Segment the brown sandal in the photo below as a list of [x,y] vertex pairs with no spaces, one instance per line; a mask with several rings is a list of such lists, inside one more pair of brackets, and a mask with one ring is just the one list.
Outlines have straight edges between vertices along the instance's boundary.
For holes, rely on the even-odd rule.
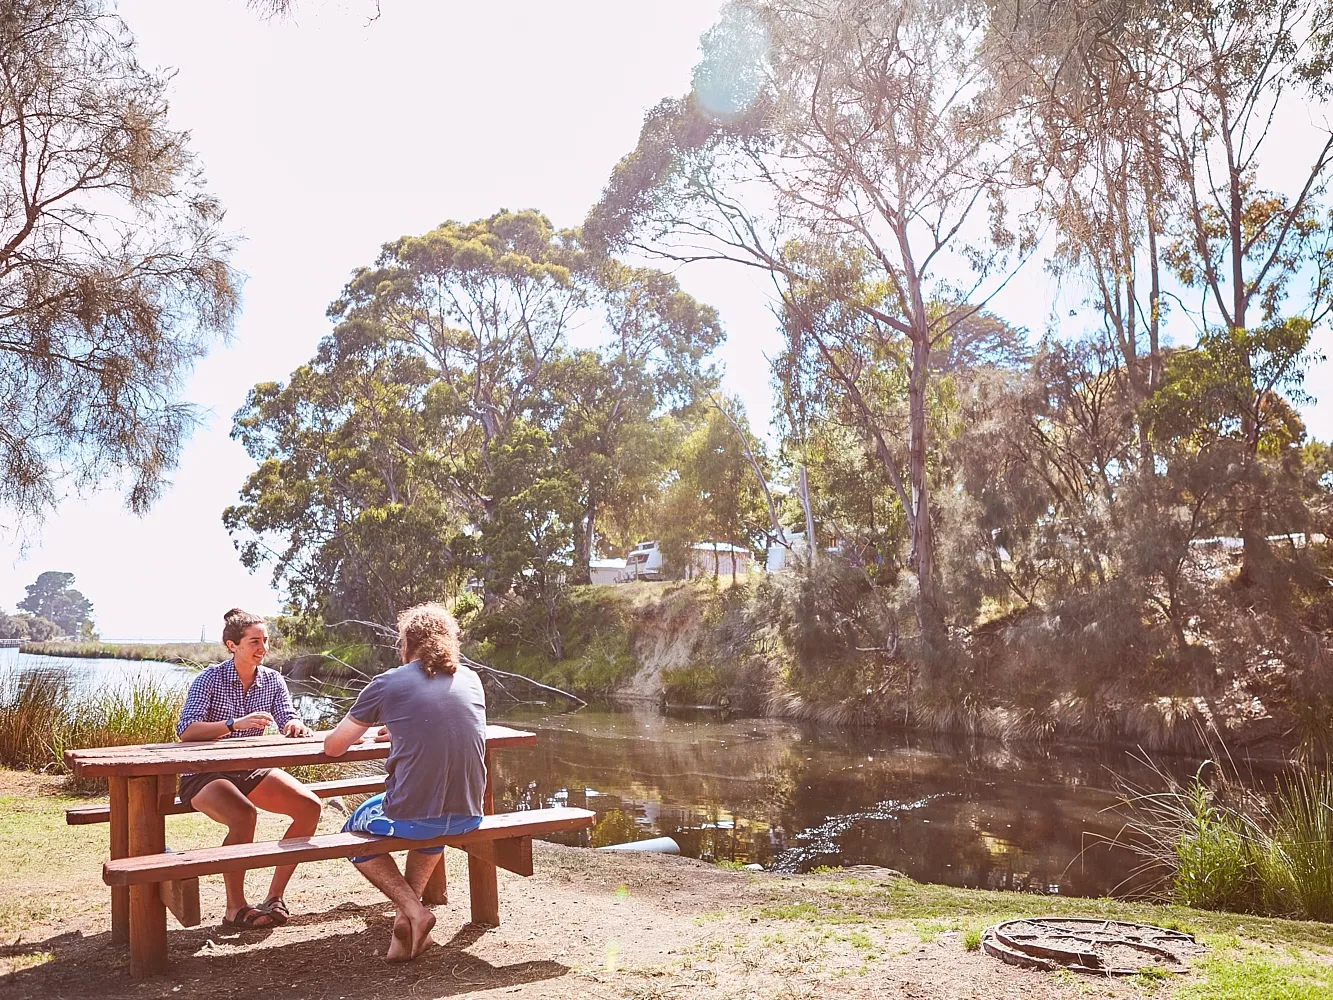
[[268,914],[274,921],[275,926],[284,926],[290,918],[290,913],[282,897],[272,897],[258,908],[262,912]]
[[[268,929],[277,925],[276,919],[271,913],[247,904],[237,911],[235,918],[227,918],[224,912],[222,926],[230,929],[247,930]],[[268,922],[260,923],[261,919]]]

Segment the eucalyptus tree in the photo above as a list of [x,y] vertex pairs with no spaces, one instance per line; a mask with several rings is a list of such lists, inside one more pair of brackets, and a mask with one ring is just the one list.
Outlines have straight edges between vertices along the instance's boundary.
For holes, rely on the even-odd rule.
[[[1136,403],[1145,404],[1171,378],[1201,384],[1196,362],[1222,366],[1203,381],[1233,380],[1235,434],[1199,438],[1231,449],[1242,472],[1226,491],[1245,545],[1245,579],[1264,550],[1266,531],[1283,527],[1266,500],[1275,485],[1261,457],[1267,415],[1281,409],[1274,401],[1300,402],[1300,382],[1312,356],[1304,347],[1333,307],[1333,231],[1325,198],[1333,157],[1327,81],[1333,8],[1328,2],[1193,0],[1158,4],[1137,1],[1112,5],[1052,2],[1011,8],[1007,64],[1011,81],[1032,95],[1037,127],[1051,152],[1059,183],[1051,184],[1060,239],[1053,262],[1064,274],[1084,281],[1109,337],[1121,349]],[[1197,359],[1177,359],[1173,377],[1163,348],[1167,313],[1179,318],[1177,340],[1199,340]],[[1151,423],[1139,416],[1140,446],[1128,469],[1150,477],[1157,467]]]
[[62,480],[87,488],[109,476],[123,479],[128,507],[141,513],[154,501],[197,415],[179,396],[184,378],[215,339],[227,333],[238,304],[238,279],[229,264],[232,248],[217,200],[206,190],[186,132],[171,127],[166,97],[168,75],[139,66],[129,30],[100,0],[14,0],[0,7],[0,503],[24,516],[39,515],[58,501]]
[[[708,357],[722,336],[716,312],[685,294],[670,275],[595,259],[582,250],[576,232],[557,231],[540,212],[503,212],[469,223],[453,222],[386,244],[374,266],[357,270],[328,312],[335,325],[312,360],[286,382],[257,385],[235,419],[233,433],[259,465],[242,488],[241,501],[223,514],[248,566],[268,563],[299,609],[385,621],[410,602],[449,595],[469,576],[479,577],[492,601],[516,589],[553,607],[567,579],[586,580],[594,545],[633,524],[660,487],[674,440],[673,419],[689,410],[712,377]],[[557,629],[549,637],[553,656],[562,648]],[[596,346],[575,348],[574,330]]]
[[235,419],[232,433],[259,465],[242,486],[239,503],[226,509],[222,520],[235,539],[243,563],[251,569],[270,564],[275,585],[283,588],[295,610],[339,620],[349,618],[390,622],[401,608],[451,592],[473,555],[472,540],[463,533],[463,516],[439,472],[448,455],[446,402],[434,388],[432,374],[420,358],[379,343],[349,346],[327,337],[314,358],[294,371],[286,384],[271,382],[255,385]]
[[[993,74],[987,6],[973,3],[740,0],[727,6],[719,23],[703,39],[704,56],[687,97],[663,102],[648,115],[637,148],[619,163],[584,232],[611,248],[635,248],[683,261],[723,259],[763,270],[773,277],[789,339],[804,338],[857,414],[857,423],[899,496],[911,537],[909,564],[917,583],[916,615],[927,646],[940,645],[945,615],[938,589],[929,461],[928,401],[934,353],[957,326],[986,304],[1036,245],[1036,216],[1012,217],[1015,192],[1031,183],[1038,161],[1013,127],[1015,107]],[[858,367],[867,352],[895,360],[904,406],[886,410],[858,384]]]
[[[1310,335],[1333,311],[1333,233],[1328,206],[1322,202],[1333,167],[1333,125],[1328,118],[1330,44],[1333,40],[1333,5],[1295,0],[1264,0],[1252,3],[1193,0],[1174,9],[1171,24],[1176,46],[1176,78],[1165,133],[1165,153],[1180,183],[1173,238],[1166,255],[1181,282],[1201,295],[1196,311],[1202,339],[1239,351],[1242,406],[1239,412],[1244,461],[1250,473],[1240,518],[1248,579],[1255,559],[1266,552],[1266,485],[1257,463],[1265,433],[1263,411],[1273,391],[1283,383],[1299,385],[1309,355],[1304,349]],[[1294,176],[1280,188],[1266,186],[1265,179],[1294,167]],[[1276,123],[1282,114],[1299,116],[1299,128],[1282,128]]]
[[717,377],[707,359],[723,338],[717,311],[683,292],[675,278],[660,271],[603,260],[591,276],[593,296],[605,335],[599,349],[572,352],[552,370],[546,395],[558,456],[568,475],[574,495],[572,581],[588,583],[592,551],[621,549],[652,526],[646,520],[660,493],[682,430],[679,420],[692,414]]

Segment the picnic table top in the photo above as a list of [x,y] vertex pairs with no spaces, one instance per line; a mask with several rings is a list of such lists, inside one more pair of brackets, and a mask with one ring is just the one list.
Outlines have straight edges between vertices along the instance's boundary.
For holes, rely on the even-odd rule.
[[[355,744],[338,758],[323,753],[323,732],[309,737],[289,738],[281,735],[66,750],[65,762],[78,777],[139,776],[241,770],[264,767],[353,762],[388,758],[391,741],[374,737]],[[488,725],[486,731],[486,749],[536,744],[536,734],[497,725]]]

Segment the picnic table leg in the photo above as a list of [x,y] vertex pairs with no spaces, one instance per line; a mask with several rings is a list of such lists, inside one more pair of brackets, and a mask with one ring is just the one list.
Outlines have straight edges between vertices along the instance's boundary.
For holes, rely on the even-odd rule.
[[[468,858],[469,882],[471,905],[471,918],[473,923],[495,927],[499,926],[498,884],[496,866],[469,853]],[[483,806],[485,814],[494,814],[493,788],[490,752],[487,751],[485,760],[487,775]]]
[[447,903],[447,885],[445,856],[442,852],[439,857],[439,861],[432,873],[422,893],[422,904],[429,906],[443,905]]
[[[130,975],[135,979],[164,973],[167,967],[166,908],[154,882],[129,886]],[[165,849],[165,819],[158,809],[158,776],[143,776],[128,778],[129,832],[128,854],[133,857],[162,853]]]
[[[111,776],[109,780],[110,856],[114,861],[128,856],[128,795],[127,778],[120,776]],[[117,945],[124,945],[129,943],[129,888],[125,886],[116,886],[111,888],[111,926],[112,942]]]

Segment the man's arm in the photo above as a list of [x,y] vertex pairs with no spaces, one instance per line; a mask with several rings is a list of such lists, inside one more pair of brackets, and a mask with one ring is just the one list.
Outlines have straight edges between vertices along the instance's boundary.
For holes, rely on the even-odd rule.
[[324,751],[326,755],[335,757],[340,756],[363,736],[366,731],[370,728],[369,724],[360,722],[349,713],[333,730],[327,733],[324,739]]

